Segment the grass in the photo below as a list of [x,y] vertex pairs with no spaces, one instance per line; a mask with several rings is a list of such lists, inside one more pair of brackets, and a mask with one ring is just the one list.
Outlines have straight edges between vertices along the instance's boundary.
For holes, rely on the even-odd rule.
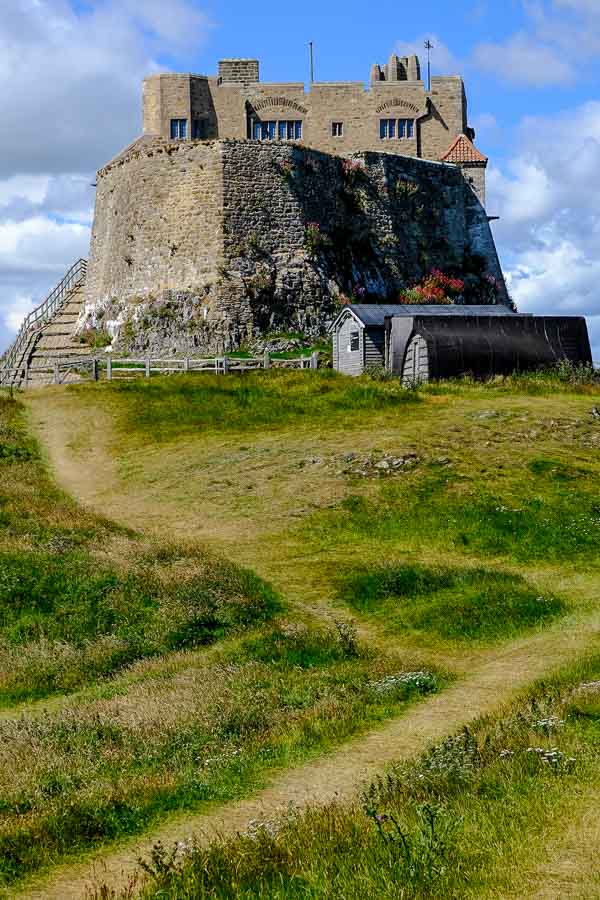
[[251,432],[268,427],[278,429],[291,426],[297,421],[325,423],[329,419],[339,422],[352,413],[382,409],[395,409],[418,402],[417,394],[402,389],[401,385],[361,380],[350,384],[332,371],[302,372],[272,370],[265,378],[265,373],[248,373],[242,377],[217,378],[211,374],[182,375],[172,379],[135,380],[112,385],[98,384],[94,389],[109,398],[109,402],[122,413],[121,426],[124,432],[157,441],[168,441],[199,430],[215,432]]
[[[134,893],[145,900],[190,900],[194,898],[307,898],[470,897],[524,896],[539,880],[535,862],[543,863],[546,845],[568,822],[575,800],[600,787],[600,659],[595,657],[535,688],[499,716],[487,718],[440,743],[414,762],[391,770],[365,790],[362,807],[337,804],[290,815],[281,821],[256,823],[245,834],[207,846],[157,847],[145,867],[145,880]],[[131,888],[116,895],[99,886],[94,900],[132,897]]]
[[266,771],[296,764],[381,721],[399,714],[414,699],[443,687],[446,677],[432,672],[414,678],[402,657],[363,648],[348,625],[330,630],[299,624],[269,624],[285,608],[278,594],[252,572],[192,544],[146,538],[83,510],[53,484],[36,444],[27,434],[22,406],[8,395],[0,395],[1,468],[4,488],[0,540],[0,700],[5,706],[57,694],[53,706],[22,707],[0,718],[0,882],[7,885],[103,843],[139,833],[169,812],[226,802],[244,795],[260,784]]
[[347,495],[339,509],[318,516],[307,526],[318,530],[322,540],[333,542],[344,541],[367,534],[385,540],[412,538],[487,557],[507,557],[519,563],[530,563],[540,560],[556,562],[586,560],[593,565],[598,564],[600,543],[600,503],[596,488],[597,473],[593,469],[573,470],[567,464],[535,459],[516,485],[514,476],[504,483],[501,474],[491,490],[489,478],[472,473],[468,480],[463,474],[446,470],[438,471],[435,463],[412,479],[393,484],[385,483],[371,497],[356,493]]
[[0,703],[8,704],[75,689],[101,676],[106,676],[140,658],[210,643],[233,631],[268,620],[281,610],[282,604],[275,592],[251,572],[191,546],[151,542],[83,511],[53,485],[40,458],[38,448],[25,431],[22,407],[7,395],[0,395],[0,469],[3,485],[0,516]]
[[408,631],[416,634],[429,633],[456,641],[496,640],[518,634],[525,629],[545,624],[569,609],[561,598],[540,596],[540,592],[526,582],[522,576],[479,568],[454,569],[413,564],[395,565],[391,564],[357,571],[346,578],[341,593],[341,598],[360,613],[375,616],[384,622],[387,630],[393,633]]
[[146,830],[158,816],[177,809],[194,809],[204,803],[227,802],[243,795],[260,783],[263,771],[288,766],[325,749],[379,721],[398,714],[411,702],[444,686],[443,676],[432,673],[407,674],[399,657],[376,654],[360,646],[349,629],[312,629],[296,624],[280,625],[245,637],[211,652],[211,658],[189,657],[189,665],[173,674],[159,670],[133,687],[114,681],[110,694],[102,698],[74,697],[64,709],[53,714],[0,721],[0,744],[4,758],[0,778],[0,883],[9,885],[25,875],[61,861],[72,852],[87,850],[100,843]]
[[[5,472],[1,553],[14,556],[0,626],[4,636],[5,704],[40,691],[69,692],[46,710],[19,711],[1,723],[0,870],[8,891],[23,877],[114,839],[143,832],[173,810],[195,810],[244,796],[266,782],[268,772],[316,755],[404,710],[411,701],[446,684],[442,672],[505,672],[504,640],[529,650],[528,631],[555,626],[530,640],[551,668],[565,626],[565,645],[588,627],[592,641],[598,566],[598,425],[591,413],[599,387],[552,377],[505,379],[485,385],[464,381],[410,391],[372,378],[348,380],[329,372],[270,372],[223,378],[197,374],[144,381],[67,387],[27,398],[59,456],[73,468],[78,493],[119,521],[143,521],[172,534],[202,534],[216,552],[140,536],[85,512],[53,487],[16,407]],[[504,718],[514,724],[483,723],[464,745],[458,737],[429,760],[469,756],[475,740],[477,762],[459,790],[425,787],[418,768],[410,791],[396,771],[391,795],[370,798],[374,815],[394,815],[424,879],[442,863],[446,877],[412,887],[393,820],[376,821],[360,808],[337,806],[296,816],[279,831],[271,825],[186,862],[157,850],[148,896],[179,897],[387,897],[429,890],[432,896],[483,896],[528,861],[519,847],[525,831],[535,847],[552,821],[552,807],[568,812],[569,794],[597,784],[591,751],[596,701],[580,700],[581,713],[550,739],[579,761],[574,770],[556,773],[517,749],[533,738],[529,701]],[[349,631],[314,625],[341,599],[360,615],[361,641]],[[369,466],[365,478],[345,459],[395,457],[408,453],[413,462],[387,475]],[[444,806],[434,817],[451,855],[427,838],[432,804]],[[86,664],[67,662],[68,675],[44,675],[50,662],[61,670],[61,655],[86,654]],[[113,665],[103,648],[123,643],[133,655]],[[266,581],[223,559],[223,554],[252,566]],[[539,693],[549,717],[557,695]],[[225,617],[207,627],[203,616],[215,609]],[[20,660],[38,673],[19,675]],[[593,666],[572,676],[595,677]]]

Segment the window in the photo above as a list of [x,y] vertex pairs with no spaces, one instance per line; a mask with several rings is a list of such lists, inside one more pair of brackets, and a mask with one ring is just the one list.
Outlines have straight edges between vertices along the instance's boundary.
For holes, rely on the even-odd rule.
[[413,119],[380,119],[380,137],[382,140],[393,139],[412,139],[414,136],[414,126],[415,124]]
[[343,137],[344,129],[344,122],[332,122],[332,137],[337,137],[339,138]]
[[360,333],[357,331],[351,332],[350,337],[350,343],[349,348],[350,352],[354,352],[360,350]]
[[302,121],[298,120],[265,121],[253,120],[252,133],[253,140],[272,141],[276,139],[283,141],[301,140],[302,136]]
[[204,119],[197,118],[192,120],[192,140],[205,140],[208,135],[208,121]]
[[394,139],[396,136],[396,119],[381,119],[380,122],[380,139]]
[[172,140],[183,140],[187,138],[187,119],[171,119],[170,135]]

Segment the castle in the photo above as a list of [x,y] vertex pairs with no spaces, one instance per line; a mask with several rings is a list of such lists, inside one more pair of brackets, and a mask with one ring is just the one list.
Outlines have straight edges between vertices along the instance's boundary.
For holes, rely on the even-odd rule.
[[85,290],[85,309],[78,321],[78,332],[101,332],[115,349],[155,353],[220,353],[233,350],[268,332],[297,331],[316,336],[324,333],[343,303],[356,299],[390,299],[435,267],[463,271],[498,284],[497,301],[509,301],[484,205],[486,157],[475,148],[468,124],[465,89],[460,76],[434,76],[429,91],[421,79],[419,58],[392,56],[386,66],[373,66],[369,87],[359,83],[267,84],[260,82],[258,60],[221,60],[217,77],[170,73],[148,76],[143,85],[143,134],[98,172],[96,204]]
[[145,79],[143,97],[143,133],[172,140],[246,139],[264,141],[295,141],[324,152],[341,156],[360,151],[384,152],[413,157],[457,163],[463,167],[484,205],[487,158],[472,145],[476,133],[468,126],[466,92],[460,76],[433,76],[430,91],[421,78],[421,68],[418,56],[401,58],[392,53],[387,64],[372,66],[369,86],[356,82],[311,83],[307,92],[303,83],[261,83],[259,61],[252,59],[226,59],[219,62],[217,77],[186,74],[156,74]]

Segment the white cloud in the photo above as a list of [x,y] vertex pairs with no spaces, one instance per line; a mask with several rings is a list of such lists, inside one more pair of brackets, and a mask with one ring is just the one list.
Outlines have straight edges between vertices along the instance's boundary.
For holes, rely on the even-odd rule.
[[[519,127],[516,153],[503,169],[493,168],[489,174],[488,210],[502,216],[495,228],[511,291],[520,309],[537,313],[585,315],[590,318],[596,358],[600,359],[600,187],[597,176],[600,169],[600,102],[591,102],[552,117],[526,118]],[[555,139],[568,128],[569,142]]]
[[26,201],[33,204],[41,204],[46,197],[50,180],[48,176],[44,175],[15,175],[0,182],[0,208],[5,207],[16,201]]
[[[0,266],[5,271],[12,269],[26,269],[34,271],[54,271],[59,267],[66,266],[73,255],[77,256],[86,255],[89,243],[89,228],[80,224],[60,224],[48,218],[39,216],[19,223],[8,221],[0,223]],[[43,255],[39,252],[43,246]]]
[[71,0],[4,0],[0,22],[0,116],[3,138],[0,160],[0,344],[6,342],[21,313],[41,300],[78,256],[87,256],[94,195],[93,173],[141,132],[141,85],[143,76],[162,67],[162,53],[185,60],[187,54],[199,52],[210,25],[194,0],[89,0],[84,4]]
[[574,81],[576,74],[575,65],[562,57],[552,46],[534,42],[529,34],[519,32],[503,44],[483,43],[476,47],[473,54],[473,63],[481,70],[489,72],[505,81],[534,86],[558,85]]
[[473,52],[472,61],[479,69],[491,73],[501,80],[519,85],[539,87],[570,84],[580,77],[582,63],[600,56],[600,3],[596,0],[520,0],[528,21],[527,26],[502,42],[485,42],[478,45]]
[[3,320],[8,329],[12,331],[17,332],[26,316],[36,305],[32,297],[30,296],[17,295],[6,305],[3,311]]
[[167,4],[152,0],[96,0],[79,13],[68,0],[14,0],[4,6],[0,23],[0,81],[4,88],[0,95],[0,117],[5,135],[10,135],[12,140],[4,141],[0,161],[0,174],[86,172],[95,170],[140,132],[140,89],[143,76],[158,67],[157,52],[183,53],[200,45],[207,31],[206,19],[192,4],[183,0],[172,0]]

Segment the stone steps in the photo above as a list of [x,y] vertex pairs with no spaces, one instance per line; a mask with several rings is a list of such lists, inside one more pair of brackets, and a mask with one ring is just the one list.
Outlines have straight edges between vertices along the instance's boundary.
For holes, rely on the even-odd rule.
[[[58,360],[90,355],[90,348],[80,343],[74,336],[75,328],[84,303],[84,286],[83,281],[73,289],[62,308],[42,330],[29,356],[28,362],[30,367],[52,365]],[[52,383],[53,379],[52,374],[32,373],[28,382],[31,386]]]

